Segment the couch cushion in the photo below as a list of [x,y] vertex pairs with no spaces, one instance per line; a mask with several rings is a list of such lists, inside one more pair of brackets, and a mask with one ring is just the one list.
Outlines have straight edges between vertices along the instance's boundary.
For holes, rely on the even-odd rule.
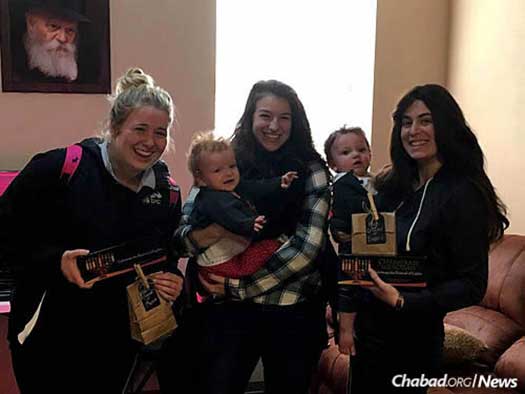
[[467,331],[453,325],[445,324],[445,334],[443,354],[443,361],[445,365],[458,364],[467,362],[471,362],[478,359],[483,352],[487,350],[487,345]]
[[466,330],[486,344],[488,348],[487,351],[481,354],[480,360],[488,365],[493,366],[506,349],[512,345],[519,338],[524,335],[524,330],[518,323],[501,313],[481,306],[473,306],[446,314],[445,323],[459,327]]
[[525,297],[522,296],[525,294],[525,237],[518,235],[506,235],[501,241],[493,245],[490,253],[489,264],[489,277],[487,290],[484,298],[481,304],[493,310],[499,310],[525,328]]
[[525,337],[522,337],[509,348],[505,351],[496,364],[495,369],[496,374],[500,377],[514,378],[518,378],[518,389],[525,392]]
[[346,389],[348,374],[349,360],[349,356],[340,353],[337,346],[331,338],[329,344],[329,348],[323,351],[319,363],[318,376],[311,391],[314,393],[329,393],[342,394],[346,393]]
[[331,385],[331,375],[334,363],[339,354],[338,347],[334,343],[333,339],[330,338],[329,347],[322,351],[318,366],[318,374],[319,380],[316,382],[319,386],[323,383],[328,383],[325,381],[330,381]]
[[524,248],[518,256],[514,259],[512,264],[504,281],[500,294],[500,311],[508,316],[521,325],[525,330],[525,247],[525,243]]

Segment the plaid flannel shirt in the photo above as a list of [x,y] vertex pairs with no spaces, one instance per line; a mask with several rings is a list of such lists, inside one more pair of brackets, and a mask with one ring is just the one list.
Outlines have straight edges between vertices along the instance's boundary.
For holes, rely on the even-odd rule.
[[[292,305],[306,300],[319,293],[321,286],[321,276],[315,260],[327,240],[327,232],[326,227],[330,201],[329,183],[328,174],[319,163],[314,162],[309,165],[311,172],[305,183],[305,196],[303,210],[294,234],[271,257],[262,268],[252,275],[237,279],[227,278],[225,285],[227,297],[232,300],[249,300],[253,303],[279,305]],[[192,229],[190,225],[185,224],[192,209],[194,200],[198,190],[192,190],[184,206],[182,224],[175,234],[176,242],[190,255],[195,255],[199,253],[199,249],[192,241],[188,234]]]

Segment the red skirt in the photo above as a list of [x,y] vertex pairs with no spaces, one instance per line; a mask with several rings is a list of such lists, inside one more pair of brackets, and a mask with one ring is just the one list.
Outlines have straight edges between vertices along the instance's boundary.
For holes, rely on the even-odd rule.
[[282,244],[282,243],[274,239],[269,239],[267,240],[263,240],[252,243],[245,251],[235,256],[231,259],[223,263],[208,267],[200,267],[201,272],[211,273],[230,278],[239,278],[243,276],[247,276],[252,274],[259,270],[273,254]]

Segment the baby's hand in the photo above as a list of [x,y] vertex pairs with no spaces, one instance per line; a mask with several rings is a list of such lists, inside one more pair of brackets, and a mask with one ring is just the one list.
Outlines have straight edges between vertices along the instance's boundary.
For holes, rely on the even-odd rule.
[[291,171],[289,172],[288,172],[281,177],[281,188],[286,189],[290,186],[293,181],[294,180],[298,178],[298,173],[295,171]]
[[257,217],[256,218],[254,224],[254,230],[255,232],[259,232],[264,226],[264,225],[266,222],[265,216],[261,215]]

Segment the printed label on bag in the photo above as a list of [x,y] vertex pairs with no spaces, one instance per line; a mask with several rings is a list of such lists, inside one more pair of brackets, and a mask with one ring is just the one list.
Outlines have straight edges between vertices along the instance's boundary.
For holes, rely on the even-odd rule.
[[386,232],[384,216],[380,215],[378,220],[374,220],[373,215],[368,215],[366,218],[366,240],[367,244],[382,244],[386,243]]
[[154,289],[152,283],[148,289],[141,282],[139,285],[139,292],[140,298],[145,310],[148,311],[160,305],[160,300],[157,294]]

